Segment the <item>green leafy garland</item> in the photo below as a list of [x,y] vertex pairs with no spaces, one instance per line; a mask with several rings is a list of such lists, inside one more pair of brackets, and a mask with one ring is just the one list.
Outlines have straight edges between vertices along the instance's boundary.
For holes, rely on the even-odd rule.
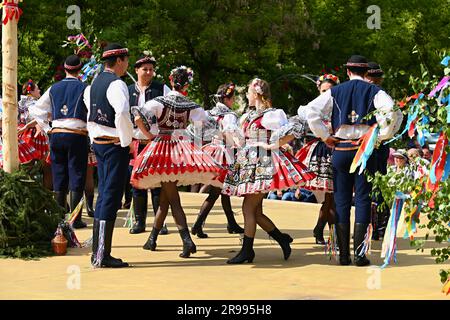
[[[413,218],[420,229],[426,229],[426,234],[424,240],[418,239],[411,239],[410,244],[423,252],[425,243],[431,234],[438,245],[430,251],[435,258],[436,263],[445,263],[450,258],[450,179],[439,182],[439,189],[433,199],[433,193],[425,188],[428,179],[428,175],[421,179],[408,178],[402,177],[394,170],[389,170],[386,175],[377,174],[373,177],[369,178],[383,196],[385,200],[385,204],[390,206],[393,202],[397,190],[412,196],[405,203],[405,213],[409,213],[420,205],[420,217]],[[450,87],[446,87],[434,97],[429,97],[428,92],[437,85],[442,77],[431,76],[422,65],[423,72],[421,77],[410,77],[410,84],[415,93],[425,93],[419,104],[419,112],[415,133],[426,130],[431,133],[443,132],[450,138],[450,124],[447,120],[447,113],[450,112],[450,107],[446,108],[446,104],[450,105],[450,101],[442,105],[442,98],[450,96]],[[403,114],[413,113],[415,99],[409,98],[399,104],[403,107]],[[446,282],[450,277],[450,269],[440,269],[441,282]],[[395,143],[396,147],[407,146],[405,141],[397,140]],[[450,66],[444,69],[445,76],[450,75]],[[446,145],[445,152],[449,153],[450,147]],[[430,200],[434,200],[434,206],[430,206]],[[411,218],[407,217],[404,222],[408,223]],[[413,162],[411,170],[417,167]],[[431,171],[431,165],[427,169]],[[443,56],[447,56],[444,51]]]

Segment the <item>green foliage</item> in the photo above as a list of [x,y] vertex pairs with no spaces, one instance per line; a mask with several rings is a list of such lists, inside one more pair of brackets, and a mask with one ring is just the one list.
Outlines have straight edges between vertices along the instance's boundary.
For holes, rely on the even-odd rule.
[[6,173],[0,169],[0,255],[22,258],[27,258],[48,255],[51,247],[50,242],[53,237],[58,224],[64,215],[64,210],[56,203],[51,192],[43,188],[41,183],[35,181],[32,177],[37,168],[33,168],[30,172],[23,168],[11,174]]
[[[166,81],[171,68],[181,64],[193,67],[195,74],[195,83],[189,92],[198,102],[211,106],[210,96],[220,84],[231,81],[244,86],[255,75],[271,82],[274,106],[285,109],[289,114],[295,114],[299,105],[308,103],[318,94],[315,84],[301,76],[305,74],[319,74],[323,71],[333,71],[344,81],[346,76],[341,66],[351,54],[360,53],[380,63],[386,73],[384,86],[396,99],[408,95],[408,78],[422,76],[421,63],[428,74],[438,74],[439,49],[449,49],[449,24],[450,8],[448,1],[436,0],[393,1],[381,0],[376,3],[381,8],[381,30],[368,29],[366,22],[370,15],[366,10],[372,2],[351,0],[278,0],[274,1],[244,0],[217,1],[203,0],[129,0],[108,2],[80,0],[47,1],[29,0],[21,4],[24,12],[19,24],[19,83],[24,83],[29,77],[40,81],[41,87],[45,89],[55,81],[56,68],[72,50],[60,46],[68,36],[83,32],[92,43],[95,34],[99,40],[119,42],[127,46],[131,53],[131,64],[129,72],[133,73],[132,65],[138,55],[144,50],[150,50],[158,60],[158,74]],[[81,9],[82,30],[68,30],[66,24],[68,16],[66,10],[69,5],[78,5]],[[413,49],[417,51],[418,55],[410,55]]]

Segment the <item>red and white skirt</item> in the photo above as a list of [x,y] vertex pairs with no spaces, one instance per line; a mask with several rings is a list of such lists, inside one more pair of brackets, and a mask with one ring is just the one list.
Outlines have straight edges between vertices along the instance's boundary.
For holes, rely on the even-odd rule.
[[224,169],[219,165],[208,155],[190,141],[189,138],[169,135],[159,135],[150,143],[145,147],[135,160],[131,177],[131,183],[135,188],[142,189],[161,187],[161,182],[177,182],[177,185],[191,185],[199,183],[208,184],[217,176],[223,174]]
[[[26,164],[32,161],[37,158],[38,154],[36,150],[31,146],[30,146],[22,139],[18,139],[18,146],[19,160],[20,164]],[[0,142],[0,167],[3,167],[3,149],[1,141]]]
[[49,150],[49,138],[45,133],[41,133],[35,137],[36,130],[34,127],[28,129],[24,131],[19,134],[19,139],[21,139],[31,147],[35,149],[36,151],[35,155],[37,160],[44,160],[48,156]]
[[243,196],[248,194],[263,193],[267,193],[271,191],[284,190],[298,186],[302,186],[315,177],[313,173],[309,172],[305,166],[284,149],[269,152],[256,147],[245,147],[238,152],[236,164],[230,167],[223,186],[223,193],[232,196]]
[[309,171],[313,172],[317,176],[313,179],[308,181],[303,188],[313,191],[333,192],[333,174],[331,158],[331,149],[327,147],[325,143],[319,139],[314,139],[301,148],[297,153],[295,157],[307,167]]
[[202,147],[202,151],[212,157],[215,163],[223,167],[225,170],[222,171],[222,174],[214,178],[211,183],[212,186],[222,188],[227,174],[229,170],[228,171],[229,166],[234,164],[235,160],[235,150],[237,149],[231,148],[227,148],[223,142],[219,140],[214,139],[211,143],[207,144]]

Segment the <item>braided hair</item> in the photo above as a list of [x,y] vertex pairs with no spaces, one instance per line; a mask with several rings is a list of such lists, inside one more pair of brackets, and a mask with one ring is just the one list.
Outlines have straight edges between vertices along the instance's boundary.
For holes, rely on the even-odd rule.
[[224,99],[227,98],[229,99],[233,97],[235,93],[235,84],[231,82],[231,83],[224,84],[220,85],[215,96],[218,101],[222,103],[224,103]]
[[175,90],[179,91],[180,90],[184,87],[189,84],[192,84],[193,80],[193,73],[192,69],[185,66],[179,66],[171,71],[169,78],[173,83]]

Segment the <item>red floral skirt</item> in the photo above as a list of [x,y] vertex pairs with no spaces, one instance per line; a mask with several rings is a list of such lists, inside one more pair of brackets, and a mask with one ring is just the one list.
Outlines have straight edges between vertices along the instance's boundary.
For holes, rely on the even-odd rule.
[[324,142],[319,139],[314,139],[308,143],[296,153],[295,157],[305,165],[310,171],[315,173],[316,177],[313,179],[308,181],[304,187],[306,189],[313,191],[333,192],[333,175],[331,159],[331,150],[326,146]]
[[[20,164],[25,164],[30,162],[35,159],[37,159],[38,154],[36,150],[32,147],[27,144],[24,140],[19,138],[18,141],[18,146],[19,160]],[[0,145],[0,167],[3,167],[3,147],[1,142]]]
[[40,160],[44,160],[48,156],[49,150],[49,141],[48,137],[45,133],[41,133],[35,137],[36,133],[36,128],[30,128],[19,134],[19,139],[21,139],[28,145],[36,150],[35,154],[35,159]]
[[223,186],[223,193],[229,195],[243,196],[248,194],[263,193],[267,193],[271,191],[284,190],[298,186],[302,186],[315,177],[314,173],[309,172],[305,166],[288,152],[283,149],[268,152],[260,148],[250,147],[245,147],[238,152],[236,164],[230,167]]

